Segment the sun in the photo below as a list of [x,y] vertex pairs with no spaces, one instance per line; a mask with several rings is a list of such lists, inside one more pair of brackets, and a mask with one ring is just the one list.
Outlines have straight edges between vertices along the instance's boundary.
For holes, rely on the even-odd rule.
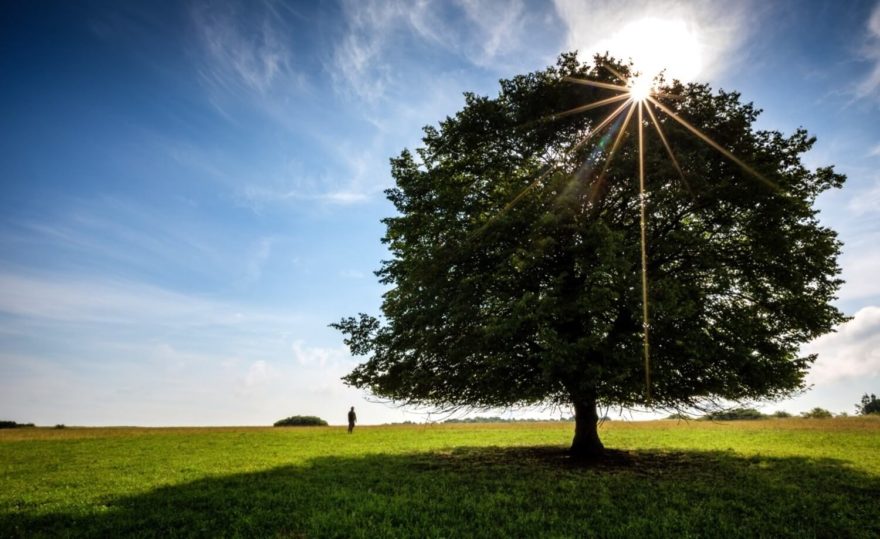
[[609,37],[601,41],[594,49],[600,52],[609,52],[613,57],[623,60],[632,59],[634,70],[646,76],[651,80],[663,71],[668,78],[674,78],[686,82],[692,82],[699,76],[703,68],[702,62],[701,43],[696,27],[682,19],[672,19],[653,17],[647,17],[627,23]]
[[652,77],[645,75],[639,75],[630,80],[628,87],[628,92],[630,97],[633,101],[640,102],[645,101],[652,94],[653,88],[653,81]]

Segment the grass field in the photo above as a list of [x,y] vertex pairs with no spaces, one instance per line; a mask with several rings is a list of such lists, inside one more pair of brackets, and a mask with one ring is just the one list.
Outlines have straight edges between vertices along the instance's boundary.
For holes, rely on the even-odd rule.
[[880,418],[840,418],[824,420],[795,419],[731,422],[608,422],[600,428],[605,445],[616,450],[606,462],[587,466],[569,462],[564,452],[574,428],[568,423],[540,423],[360,427],[351,436],[341,427],[308,428],[22,429],[0,431],[0,537],[92,536],[436,537],[880,537]]

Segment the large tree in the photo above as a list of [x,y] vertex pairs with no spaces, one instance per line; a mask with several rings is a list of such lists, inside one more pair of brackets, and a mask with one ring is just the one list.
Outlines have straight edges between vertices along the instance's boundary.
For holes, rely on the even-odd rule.
[[[496,98],[465,94],[465,108],[436,127],[426,127],[422,147],[391,160],[391,171],[397,185],[385,192],[399,213],[384,220],[390,257],[376,274],[389,289],[384,296],[381,319],[363,314],[336,323],[353,354],[368,357],[343,380],[396,402],[439,407],[501,407],[547,403],[574,407],[576,422],[572,453],[583,457],[603,451],[597,430],[597,406],[670,408],[699,407],[709,402],[781,398],[804,387],[804,377],[814,358],[799,356],[799,345],[827,332],[844,318],[831,303],[840,284],[836,260],[840,245],[833,231],[820,225],[813,204],[820,193],[845,181],[830,168],[806,169],[800,159],[815,141],[801,128],[789,136],[753,128],[759,111],[735,93],[713,92],[704,84],[663,83],[655,98],[740,160],[738,164],[656,109],[656,116],[680,167],[680,172],[657,135],[645,137],[647,274],[649,279],[650,382],[644,361],[637,122],[609,124],[608,131],[583,142],[613,108],[576,108],[614,95],[610,90],[571,82],[574,78],[620,84],[613,71],[628,77],[627,68],[602,57],[583,65],[568,53],[552,68],[502,81]],[[617,132],[626,129],[612,161],[608,159]]]

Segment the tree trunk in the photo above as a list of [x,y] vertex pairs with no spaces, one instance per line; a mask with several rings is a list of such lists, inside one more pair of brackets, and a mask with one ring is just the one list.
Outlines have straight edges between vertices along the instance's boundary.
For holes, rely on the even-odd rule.
[[604,447],[598,435],[598,415],[595,399],[574,399],[575,423],[575,434],[570,451],[572,457],[580,459],[594,459],[600,457],[604,452]]

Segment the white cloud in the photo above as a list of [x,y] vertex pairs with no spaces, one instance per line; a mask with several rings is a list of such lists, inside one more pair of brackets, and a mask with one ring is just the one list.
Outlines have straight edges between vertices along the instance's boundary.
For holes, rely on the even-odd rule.
[[847,206],[855,215],[860,216],[867,214],[880,212],[880,176],[873,186],[851,197]]
[[251,364],[244,378],[244,386],[247,390],[266,383],[270,378],[271,373],[267,362],[263,360],[257,360]]
[[[690,40],[684,38],[691,34],[699,55],[699,69],[675,63],[676,58],[670,58],[668,75],[673,78],[706,80],[722,73],[736,58],[735,52],[748,38],[753,26],[749,19],[750,3],[710,2],[683,2],[679,0],[634,0],[627,2],[596,0],[555,0],[556,11],[567,28],[566,49],[578,50],[582,60],[588,60],[594,54],[607,52],[623,61],[633,57],[637,69],[651,69],[639,66],[639,60],[653,62],[659,54],[694,54],[693,50],[681,50]],[[633,39],[632,33],[646,28],[638,26],[641,21],[653,21],[654,26],[660,24],[668,35],[652,41]]]
[[808,379],[809,383],[826,384],[843,379],[876,378],[880,373],[880,306],[869,306],[859,310],[852,319],[838,327],[836,332],[822,336],[805,347],[805,352],[818,354],[818,358],[811,371]]
[[366,277],[365,273],[361,271],[350,269],[347,270],[339,271],[339,275],[345,278],[354,279],[362,279]]
[[274,238],[261,238],[256,244],[251,254],[246,263],[246,277],[248,282],[254,282],[259,281],[262,275],[264,267],[271,255]]
[[867,26],[868,35],[863,51],[865,59],[872,63],[872,67],[870,73],[860,82],[856,88],[856,93],[859,98],[876,98],[880,97],[880,2],[875,7],[869,19]]
[[876,235],[872,235],[865,241],[845,245],[843,253],[840,258],[840,263],[842,270],[842,277],[845,282],[840,291],[839,295],[842,300],[862,300],[880,296],[880,258],[880,253],[871,244],[872,240],[877,241]]
[[292,343],[291,348],[295,361],[302,366],[317,366],[323,368],[329,366],[336,366],[351,359],[351,357],[347,347],[343,346],[329,348],[325,347],[306,346],[304,341],[297,340]]

